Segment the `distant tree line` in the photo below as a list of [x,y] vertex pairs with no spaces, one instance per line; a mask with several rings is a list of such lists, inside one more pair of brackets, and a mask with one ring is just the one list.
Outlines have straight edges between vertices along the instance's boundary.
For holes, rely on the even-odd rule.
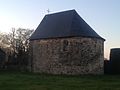
[[12,28],[11,32],[9,33],[0,33],[0,48],[6,53],[6,57],[4,61],[0,61],[1,62],[3,62],[1,66],[1,69],[14,69],[19,70],[17,69],[22,70],[27,70],[27,66],[29,57],[29,38],[33,31],[33,30],[28,29],[24,29],[20,28],[18,29]]

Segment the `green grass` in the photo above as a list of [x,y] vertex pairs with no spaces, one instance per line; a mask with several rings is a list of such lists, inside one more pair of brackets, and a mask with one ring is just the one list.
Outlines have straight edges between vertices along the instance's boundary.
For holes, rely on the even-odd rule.
[[80,76],[69,76],[61,75],[63,76],[57,75],[53,75],[37,74],[28,73],[14,72],[2,72],[4,71],[0,72],[0,90],[120,90],[120,75],[108,75],[94,76],[90,75]]

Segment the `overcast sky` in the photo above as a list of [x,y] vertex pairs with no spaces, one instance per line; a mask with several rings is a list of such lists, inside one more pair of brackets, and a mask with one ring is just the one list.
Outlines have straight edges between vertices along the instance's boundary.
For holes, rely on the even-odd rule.
[[94,30],[101,36],[106,39],[105,44],[105,57],[109,58],[109,52],[110,48],[120,48],[120,7],[120,0],[0,0],[0,31],[4,32],[8,32],[10,31],[12,27],[17,28],[21,27],[22,28],[36,29],[39,24],[44,16],[46,13],[47,15],[47,9],[49,9],[51,13],[68,10],[75,9],[78,13]]

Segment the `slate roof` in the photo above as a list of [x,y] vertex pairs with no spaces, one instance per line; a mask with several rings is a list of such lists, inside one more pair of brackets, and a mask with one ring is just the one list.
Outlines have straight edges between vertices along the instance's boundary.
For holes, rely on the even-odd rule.
[[46,39],[51,38],[66,37],[82,37],[80,36],[85,37],[98,38],[104,40],[106,39],[104,39],[97,34],[85,21],[81,18],[75,10],[67,10],[69,11],[65,11],[57,13],[45,15],[45,16],[33,34],[31,35],[30,40]]

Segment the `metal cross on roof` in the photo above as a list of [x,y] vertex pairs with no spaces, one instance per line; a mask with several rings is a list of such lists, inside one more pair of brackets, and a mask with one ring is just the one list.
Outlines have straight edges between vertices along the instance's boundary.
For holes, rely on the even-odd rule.
[[47,11],[48,15],[50,12],[50,10],[48,8]]

